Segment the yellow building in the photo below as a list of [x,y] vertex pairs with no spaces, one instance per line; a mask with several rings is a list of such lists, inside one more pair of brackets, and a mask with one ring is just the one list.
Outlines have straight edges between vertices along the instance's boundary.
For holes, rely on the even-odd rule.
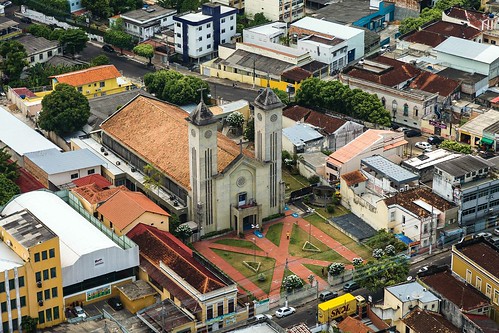
[[60,323],[65,320],[64,315],[61,262],[58,236],[28,210],[24,210],[11,214],[0,220],[0,234],[2,241],[0,245],[0,303],[3,332],[15,332],[20,328],[23,317],[27,316],[38,319],[38,328],[49,327]]
[[117,93],[132,89],[134,88],[133,83],[127,79],[124,78],[114,65],[102,65],[68,73],[51,76],[53,90],[59,83],[65,83],[75,87],[80,92],[89,99],[95,97],[108,95]]
[[454,274],[458,275],[470,285],[482,292],[491,301],[493,308],[491,312],[491,318],[499,323],[499,249],[489,242],[480,237],[480,238],[464,241],[453,246],[452,251],[451,268]]

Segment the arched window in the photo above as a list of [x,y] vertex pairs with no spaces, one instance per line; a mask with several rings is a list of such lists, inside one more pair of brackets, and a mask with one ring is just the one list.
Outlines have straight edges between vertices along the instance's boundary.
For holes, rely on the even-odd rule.
[[408,116],[408,111],[409,107],[407,103],[404,104],[403,112],[404,116]]
[[398,104],[397,106],[397,102],[398,101],[394,100],[392,102],[392,111],[394,114],[397,112]]
[[416,106],[414,106],[413,110],[413,114],[416,119],[418,116],[418,107]]
[[385,106],[386,108],[386,99],[383,97],[382,96],[381,102],[384,108]]

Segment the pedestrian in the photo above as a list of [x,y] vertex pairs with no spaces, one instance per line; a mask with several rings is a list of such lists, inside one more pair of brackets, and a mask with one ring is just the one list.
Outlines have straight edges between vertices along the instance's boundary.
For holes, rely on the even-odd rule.
[[290,235],[289,230],[286,234],[287,240],[291,239],[290,238]]

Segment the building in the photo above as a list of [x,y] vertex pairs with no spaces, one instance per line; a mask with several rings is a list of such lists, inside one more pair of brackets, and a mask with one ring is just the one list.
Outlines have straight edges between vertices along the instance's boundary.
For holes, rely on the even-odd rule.
[[97,208],[99,218],[105,225],[119,236],[124,235],[140,223],[152,226],[164,231],[169,231],[169,214],[140,192],[133,192],[125,190],[126,191],[119,191],[113,195]]
[[152,38],[157,33],[161,32],[161,30],[173,27],[174,22],[173,17],[178,12],[174,9],[169,9],[161,7],[157,5],[150,6],[144,6],[144,8],[133,10],[122,14],[119,16],[123,19],[125,32],[139,39],[139,43]]
[[106,163],[101,159],[94,155],[91,151],[84,149],[62,153],[57,149],[53,148],[24,154],[24,167],[29,172],[48,189],[53,190],[57,190],[76,179],[93,174],[102,174],[102,166]]
[[437,46],[435,50],[437,53],[437,61],[444,64],[449,67],[472,73],[477,73],[488,76],[489,86],[494,86],[499,80],[499,46],[492,45],[488,45],[450,36],[449,38]]
[[319,130],[325,137],[325,149],[336,151],[344,146],[363,133],[364,126],[351,120],[343,119],[332,115],[319,112],[298,105],[294,105],[283,109],[283,127],[286,128],[294,125],[298,123],[305,123],[313,126]]
[[85,185],[70,189],[71,193],[79,200],[84,209],[95,217],[98,218],[97,208],[104,203],[111,197],[115,194],[120,191],[125,191],[128,189],[123,186],[115,187],[104,189],[96,183]]
[[184,244],[167,232],[140,223],[127,234],[140,248],[140,268],[139,275],[140,279],[148,281],[160,295],[161,300],[170,299],[178,306],[190,312],[191,317],[196,319],[196,331],[216,331],[236,321],[237,291],[237,284],[224,275],[214,266],[207,261],[203,259]]
[[83,9],[84,9],[83,5],[83,1],[81,0],[67,0],[67,1],[69,4],[70,9],[70,13],[74,13],[82,10]]
[[19,23],[15,21],[9,19],[5,17],[0,17],[0,41],[7,40],[20,35],[22,34],[22,29],[19,28]]
[[462,331],[454,326],[447,320],[437,313],[420,308],[415,308],[406,317],[402,319],[401,328],[404,332],[409,333],[441,332],[442,333],[459,333]]
[[[341,40],[346,41],[347,46],[346,51],[345,65],[361,58],[364,57],[364,30],[352,27],[345,26],[340,24],[326,21],[311,17],[305,17],[291,24],[289,30],[289,35],[300,39],[304,37],[314,35],[331,40]],[[340,46],[342,51],[344,49],[341,43],[337,45]],[[333,51],[333,58],[335,58],[334,53],[339,51]]]
[[292,22],[300,19],[305,16],[305,1],[301,0],[293,1],[289,0],[281,1],[273,0],[269,1],[261,0],[245,0],[245,8],[244,12],[251,17],[259,13],[263,13],[266,18],[271,21]]
[[299,49],[308,51],[313,59],[330,65],[331,72],[338,71],[347,66],[348,62],[347,57],[347,52],[348,48],[347,41],[339,38],[329,38],[316,35],[312,35],[301,38],[297,42],[297,48]]
[[361,161],[363,158],[375,155],[380,155],[398,163],[402,160],[404,146],[407,144],[403,133],[384,130],[376,130],[370,129],[365,132],[341,148],[329,155],[326,165],[326,176],[328,181],[332,182],[339,181],[341,175],[353,171],[359,170]]
[[478,96],[486,92],[489,87],[488,82],[488,77],[484,75],[476,73],[471,73],[454,69],[449,67],[445,69],[438,72],[438,75],[446,77],[454,80],[461,81],[461,98],[465,98],[470,100],[474,100]]
[[[491,127],[499,122],[499,111],[490,109],[490,110],[478,115],[464,124],[457,130],[458,136],[456,141],[470,145],[473,147],[480,147],[484,145],[495,150],[496,146],[495,137],[495,130],[490,131]],[[484,138],[488,132],[489,138]]]
[[491,308],[491,316],[496,322],[499,322],[499,249],[481,237],[480,238],[464,241],[453,246],[452,251],[451,268],[453,273],[465,280],[467,284],[477,289],[490,300]]
[[463,155],[442,149],[436,149],[436,150],[422,154],[407,160],[402,161],[401,166],[406,168],[419,175],[421,182],[431,182],[433,179],[434,170],[434,166],[439,163],[450,160]]
[[460,226],[465,229],[467,234],[482,230],[491,226],[495,223],[497,217],[496,213],[499,202],[499,181],[492,172],[491,165],[481,158],[469,155],[465,155],[451,160],[440,163],[434,166],[435,170],[433,181],[433,192],[449,201],[453,202],[459,206],[459,210],[458,221]]
[[243,29],[243,42],[251,44],[268,44],[275,43],[279,44],[282,38],[287,36],[287,23],[281,22],[270,22],[272,23],[264,24],[259,26]]
[[[281,178],[282,124],[282,103],[271,89],[267,88],[255,99],[255,154],[243,149],[234,142],[217,132],[217,121],[204,103],[200,103],[194,112],[188,114],[176,106],[151,98],[140,96],[131,101],[102,124],[102,142],[107,150],[116,154],[133,169],[131,173],[141,175],[146,164],[151,164],[161,175],[161,185],[158,191],[152,191],[148,194],[170,212],[185,209],[177,214],[183,222],[194,220],[201,235],[210,232],[232,228],[238,232],[257,224],[261,225],[263,218],[282,212],[284,190]],[[144,187],[142,176],[135,179],[128,179],[127,186],[133,190]],[[264,181],[267,186],[257,185]]]
[[136,88],[135,87],[130,80],[124,78],[114,65],[102,65],[68,73],[51,76],[53,90],[60,83],[65,83],[74,87],[88,99],[95,97],[109,95],[133,89]]
[[236,19],[237,9],[213,3],[203,3],[201,12],[193,13],[187,13],[174,16],[175,28],[174,26],[175,36],[175,52],[181,54],[184,61],[197,60],[204,58],[212,59],[214,53],[216,54],[219,45],[231,42],[232,37],[236,34]]
[[[465,25],[473,27],[485,33],[487,31],[493,30],[497,27],[498,19],[496,15],[489,15],[488,13],[467,9],[456,7],[452,7],[442,12],[442,20],[446,22],[450,22],[461,25]],[[476,42],[480,43],[483,41],[480,40]],[[483,43],[487,43],[484,39]]]
[[316,130],[312,125],[298,123],[293,126],[282,129],[282,144],[283,150],[288,151],[292,155],[296,153],[303,153],[320,152],[324,147],[324,136]]
[[61,54],[62,56],[62,49],[57,41],[48,40],[42,37],[36,37],[32,35],[28,34],[20,37],[15,40],[20,43],[24,46],[28,57],[27,56],[28,66],[32,66],[39,63],[44,63],[51,59],[53,56]]
[[300,175],[305,176],[303,177],[309,178],[313,176],[318,176],[324,179],[325,177],[325,167],[327,156],[322,152],[315,152],[300,154],[297,161],[297,165]]
[[[0,148],[7,147],[7,152],[11,155],[11,159],[18,163],[19,166],[24,167],[24,156],[29,153],[54,149],[60,151],[60,148],[38,133],[7,110],[0,106]],[[24,138],[21,141],[20,138]]]

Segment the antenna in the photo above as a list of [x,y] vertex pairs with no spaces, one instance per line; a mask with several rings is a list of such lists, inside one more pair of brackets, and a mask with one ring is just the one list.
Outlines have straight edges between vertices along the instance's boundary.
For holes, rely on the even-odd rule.
[[200,102],[203,102],[203,91],[207,89],[204,87],[200,87],[197,91],[201,92],[200,93]]

